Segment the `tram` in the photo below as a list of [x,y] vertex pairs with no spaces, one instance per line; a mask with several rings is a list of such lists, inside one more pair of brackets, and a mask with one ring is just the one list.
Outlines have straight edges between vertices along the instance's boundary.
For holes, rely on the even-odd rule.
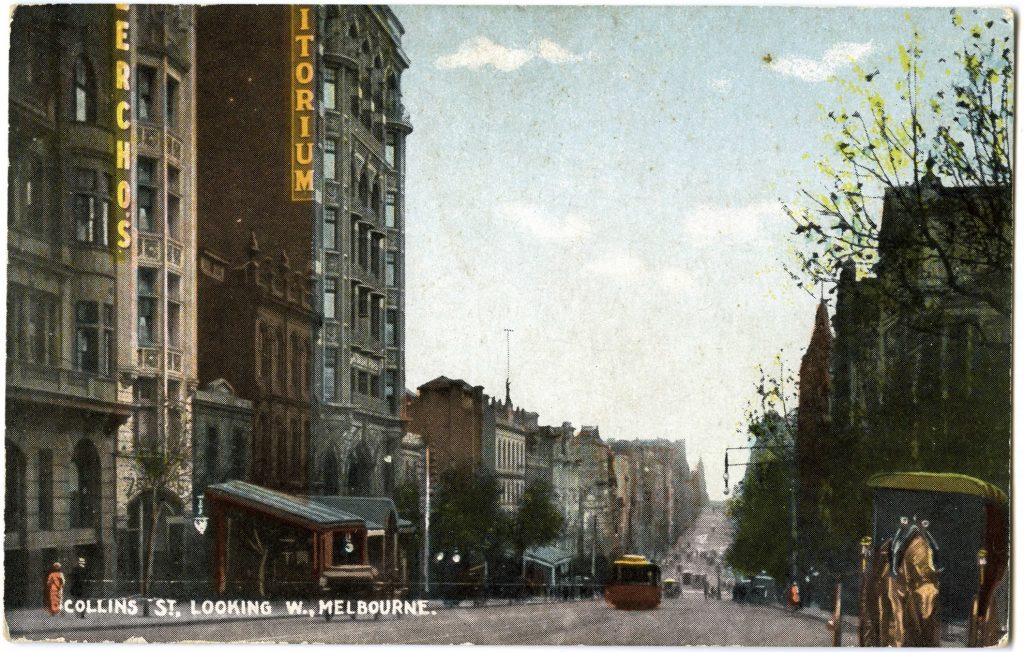
[[660,605],[661,597],[660,567],[640,555],[627,555],[613,562],[612,579],[607,583],[604,593],[606,602],[617,609],[636,610],[655,609]]

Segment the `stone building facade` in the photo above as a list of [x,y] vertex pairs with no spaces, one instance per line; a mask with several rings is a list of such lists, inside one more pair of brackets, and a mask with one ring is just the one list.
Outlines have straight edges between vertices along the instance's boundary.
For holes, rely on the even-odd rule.
[[[118,579],[137,589],[141,570],[129,540],[141,540],[139,485],[134,459],[140,450],[162,446],[172,437],[187,443],[189,396],[195,387],[194,246],[195,231],[193,13],[191,7],[67,5],[18,8],[13,17],[11,47],[8,311],[6,568],[7,606],[39,603],[38,582],[51,563],[85,556],[95,594],[112,595]],[[157,569],[165,578],[180,570],[189,491],[185,480],[163,494]],[[120,61],[135,91],[115,89],[115,61]],[[115,48],[115,27],[118,20],[127,24],[122,48]],[[116,191],[121,183],[131,202],[122,210]],[[115,141],[132,143],[117,163]]]
[[[208,185],[200,187],[204,245],[230,259],[243,254],[238,238],[252,230],[268,248],[286,250],[294,269],[310,272],[318,323],[308,339],[314,344],[311,368],[313,392],[308,478],[308,491],[354,495],[387,495],[393,487],[395,468],[384,460],[398,456],[403,432],[399,414],[404,375],[405,140],[412,128],[401,102],[401,74],[410,64],[400,45],[404,29],[387,6],[346,6],[214,6],[198,9],[199,65],[209,72],[201,79],[200,140],[204,146],[200,166]],[[238,149],[238,135],[269,124],[291,125],[293,118],[290,99],[292,72],[292,13],[306,10],[314,33],[310,53],[315,65],[312,167],[315,187],[308,201],[293,201],[289,162],[292,143],[270,137]],[[252,43],[281,45],[253,48]],[[251,174],[237,175],[237,169],[251,170]]]
[[508,512],[514,512],[523,496],[526,486],[526,440],[528,433],[537,429],[538,415],[513,406],[510,400],[490,399],[485,412],[483,438],[483,459],[486,467],[494,472],[498,481],[501,494],[501,507]]

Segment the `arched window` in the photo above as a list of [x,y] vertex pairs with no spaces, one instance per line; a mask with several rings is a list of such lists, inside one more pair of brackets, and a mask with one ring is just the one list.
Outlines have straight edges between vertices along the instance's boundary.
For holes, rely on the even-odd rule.
[[5,467],[6,472],[5,483],[5,512],[4,523],[6,533],[15,531],[24,528],[27,509],[25,495],[26,458],[20,448],[9,440],[5,440],[5,447],[6,462]]
[[96,122],[96,86],[95,77],[91,66],[86,58],[82,56],[76,61],[74,69],[74,120],[78,122]]
[[347,494],[351,496],[366,496],[370,494],[370,486],[372,475],[372,464],[369,452],[364,445],[360,445],[352,454],[349,459],[347,479]]
[[267,464],[267,460],[269,456],[269,444],[270,436],[268,422],[267,418],[265,414],[261,414],[257,420],[257,426],[254,435],[255,444],[253,452],[254,461],[253,465],[254,477],[259,478],[263,477],[268,471]]
[[353,22],[349,27],[348,34],[349,38],[354,39],[358,39],[358,30],[357,25]]
[[287,434],[283,420],[278,416],[274,422],[274,430],[275,446],[274,450],[275,462],[275,471],[278,479],[283,482],[287,477]]
[[373,185],[371,197],[371,207],[375,212],[379,212],[381,204],[381,184],[382,182],[379,177]]
[[337,495],[339,491],[338,477],[339,475],[337,459],[333,451],[328,451],[325,457],[323,468],[323,483],[325,495]]
[[360,175],[358,190],[358,195],[360,200],[365,203],[368,199],[369,189],[369,184],[367,172],[364,168]]
[[76,444],[72,460],[70,490],[71,497],[70,516],[70,528],[84,528],[95,527],[99,524],[100,506],[101,467],[98,452],[91,440],[83,438]]

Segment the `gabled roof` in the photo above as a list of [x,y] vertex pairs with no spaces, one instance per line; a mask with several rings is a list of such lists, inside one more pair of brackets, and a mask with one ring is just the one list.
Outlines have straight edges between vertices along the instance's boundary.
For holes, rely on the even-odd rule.
[[297,496],[238,480],[232,480],[207,487],[207,491],[213,498],[220,497],[227,498],[272,516],[276,515],[305,522],[319,528],[330,526],[353,525],[361,526],[366,525],[366,519],[339,506],[328,504],[316,499],[322,497]]
[[438,389],[446,389],[452,386],[457,387],[465,391],[470,392],[474,391],[476,388],[465,381],[461,379],[453,379],[443,376],[438,377],[429,381],[418,388],[421,391],[425,389],[429,390]]
[[306,496],[307,499],[329,508],[354,514],[363,519],[370,530],[381,530],[385,529],[389,513],[394,515],[396,524],[401,531],[413,527],[413,523],[399,516],[391,498],[340,496]]
[[548,566],[553,567],[557,566],[572,559],[572,554],[554,546],[542,546],[527,549],[524,553],[524,558],[541,563]]

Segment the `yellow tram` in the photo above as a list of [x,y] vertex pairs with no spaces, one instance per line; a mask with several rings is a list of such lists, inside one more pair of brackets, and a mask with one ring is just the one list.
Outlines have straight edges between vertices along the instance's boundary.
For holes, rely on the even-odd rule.
[[661,597],[660,567],[640,555],[626,555],[613,563],[612,579],[605,586],[605,599],[608,604],[618,609],[631,610],[655,609],[660,605]]

